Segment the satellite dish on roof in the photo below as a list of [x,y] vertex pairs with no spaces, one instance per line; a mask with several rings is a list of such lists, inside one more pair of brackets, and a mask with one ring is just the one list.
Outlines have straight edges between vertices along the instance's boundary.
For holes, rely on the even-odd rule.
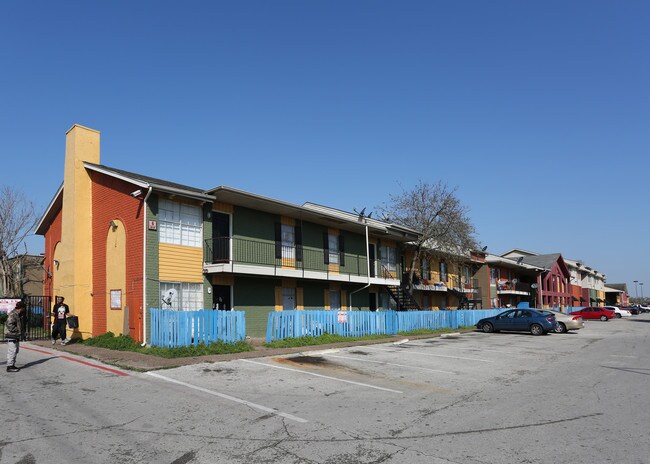
[[163,303],[171,307],[174,301],[176,300],[177,296],[177,290],[173,288],[166,291],[162,292],[162,296],[161,298]]

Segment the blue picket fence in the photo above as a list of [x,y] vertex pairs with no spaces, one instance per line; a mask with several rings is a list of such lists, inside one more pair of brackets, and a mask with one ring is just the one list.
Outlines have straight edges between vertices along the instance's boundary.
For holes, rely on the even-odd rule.
[[151,333],[150,342],[151,346],[164,347],[175,347],[195,345],[202,343],[208,344],[212,342],[221,341],[228,343],[245,340],[246,334],[245,311],[223,311],[213,310],[181,311],[162,309],[151,309]]
[[319,336],[325,333],[351,337],[355,337],[367,335],[393,335],[399,332],[408,332],[420,329],[430,329],[455,328],[475,325],[479,319],[492,316],[501,313],[503,309],[493,309],[489,310],[452,310],[430,311],[408,311],[404,312],[388,311],[372,312],[360,311],[300,310],[273,312],[269,313],[266,338],[267,342],[289,338],[296,338],[304,336]]

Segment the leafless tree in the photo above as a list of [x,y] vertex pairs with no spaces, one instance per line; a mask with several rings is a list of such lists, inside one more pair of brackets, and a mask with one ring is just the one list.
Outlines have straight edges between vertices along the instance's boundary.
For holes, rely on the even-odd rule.
[[444,255],[451,259],[462,256],[478,246],[475,236],[475,229],[467,215],[469,209],[462,204],[456,195],[456,188],[450,189],[446,183],[439,181],[433,184],[421,180],[410,190],[402,189],[402,193],[395,195],[390,195],[390,200],[378,209],[390,221],[413,229],[421,233],[420,239],[413,243],[414,251],[408,277],[408,285],[411,289],[416,265],[424,254],[435,254]]
[[26,254],[26,248],[22,254],[20,248],[27,236],[35,227],[38,219],[33,205],[26,197],[22,191],[3,185],[0,189],[0,280],[5,296],[19,296],[21,289],[20,275],[16,275],[21,268],[15,264],[21,262],[20,257]]

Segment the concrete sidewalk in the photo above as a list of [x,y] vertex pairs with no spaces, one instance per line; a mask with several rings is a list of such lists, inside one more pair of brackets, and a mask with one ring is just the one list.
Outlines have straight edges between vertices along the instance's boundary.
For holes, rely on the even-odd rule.
[[239,359],[256,358],[330,349],[386,343],[392,343],[409,338],[409,340],[443,337],[452,337],[462,332],[470,332],[474,330],[460,330],[453,333],[432,334],[411,336],[388,336],[382,339],[362,340],[321,345],[314,345],[291,348],[268,348],[263,345],[263,339],[252,339],[253,351],[227,354],[177,358],[164,358],[136,352],[114,350],[85,345],[81,343],[72,343],[65,345],[60,345],[58,341],[56,345],[52,345],[50,340],[37,340],[24,343],[42,348],[46,348],[61,352],[65,352],[97,360],[103,363],[127,370],[146,371],[171,368],[188,365],[203,363],[229,361]]

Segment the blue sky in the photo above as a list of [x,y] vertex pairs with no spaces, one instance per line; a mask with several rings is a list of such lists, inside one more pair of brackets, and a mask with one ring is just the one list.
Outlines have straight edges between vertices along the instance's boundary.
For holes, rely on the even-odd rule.
[[[609,283],[626,282],[634,295],[633,279],[650,284],[648,232],[650,120],[649,3],[644,1],[476,1],[278,1],[204,2],[138,1],[91,2],[37,1],[4,3],[0,12],[0,149],[4,170],[3,182],[23,189],[40,210],[46,207],[62,180],[66,129],[76,123],[102,131],[102,162],[107,165],[202,188],[225,185],[299,204],[309,201],[344,209],[375,208],[393,194],[422,181],[446,181],[469,209],[481,243],[497,254],[516,247],[578,259],[606,274]],[[42,252],[43,239],[30,240],[31,251]]]

